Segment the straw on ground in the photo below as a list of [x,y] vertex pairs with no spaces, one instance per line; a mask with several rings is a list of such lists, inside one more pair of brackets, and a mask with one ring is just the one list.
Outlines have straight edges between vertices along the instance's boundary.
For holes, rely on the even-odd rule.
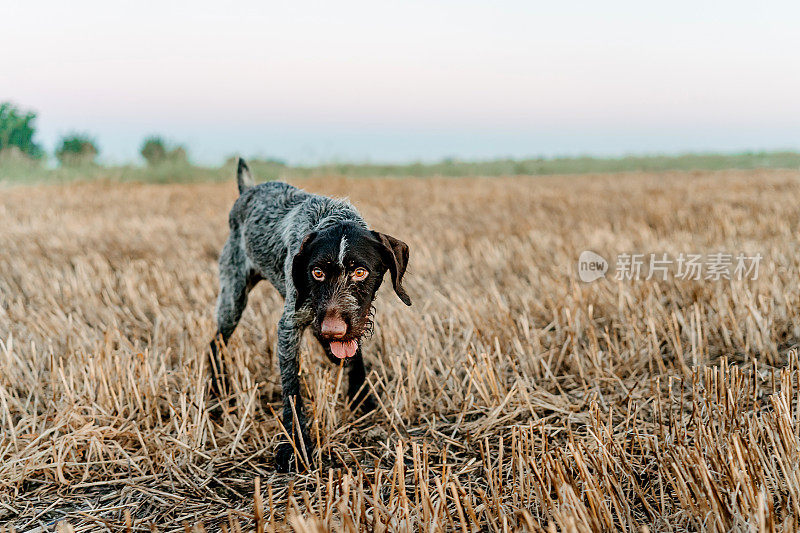
[[[278,475],[272,468],[272,454],[282,435],[274,411],[281,401],[273,346],[281,298],[264,283],[256,289],[226,355],[235,371],[235,405],[219,421],[210,417],[203,354],[213,330],[217,254],[226,234],[226,214],[236,194],[235,183],[167,186],[104,183],[3,189],[0,198],[0,528],[21,531],[159,530],[293,530],[601,531],[792,530],[800,525],[800,370],[797,356],[800,298],[798,241],[800,174],[788,171],[458,180],[308,180],[297,184],[315,192],[350,197],[374,227],[408,241],[413,254],[406,283],[416,305],[408,309],[386,293],[377,300],[376,334],[364,344],[380,409],[366,416],[345,409],[340,371],[327,363],[309,338],[304,344],[302,370],[321,467],[303,475]],[[586,248],[610,258],[621,252],[759,252],[765,258],[756,281],[577,281],[576,258]]]

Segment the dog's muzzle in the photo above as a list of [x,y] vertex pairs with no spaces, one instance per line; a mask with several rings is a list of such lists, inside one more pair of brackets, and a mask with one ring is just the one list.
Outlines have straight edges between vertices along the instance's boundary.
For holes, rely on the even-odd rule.
[[332,354],[339,359],[344,359],[353,357],[356,353],[358,349],[358,340],[355,339],[345,340],[348,331],[348,327],[344,320],[338,315],[327,313],[321,325],[320,332],[322,337],[329,341],[329,347]]

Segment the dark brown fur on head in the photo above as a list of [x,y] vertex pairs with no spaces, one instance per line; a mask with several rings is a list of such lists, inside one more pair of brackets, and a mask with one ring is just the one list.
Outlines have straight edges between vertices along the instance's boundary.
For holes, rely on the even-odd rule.
[[[387,271],[391,274],[395,292],[408,306],[412,303],[402,286],[402,278],[408,262],[408,246],[403,242],[384,234],[367,230],[357,225],[345,223],[335,225],[320,231],[311,233],[305,237],[300,250],[294,258],[292,276],[297,292],[296,308],[309,310],[314,317],[311,323],[312,330],[331,360],[338,363],[338,359],[331,355],[330,341],[357,341],[372,328],[372,303]],[[346,333],[337,335],[335,339],[326,333],[323,326],[326,320],[342,320],[346,326]],[[368,275],[363,279],[353,279],[357,269],[365,269]],[[318,280],[314,275],[315,271],[322,276]]]

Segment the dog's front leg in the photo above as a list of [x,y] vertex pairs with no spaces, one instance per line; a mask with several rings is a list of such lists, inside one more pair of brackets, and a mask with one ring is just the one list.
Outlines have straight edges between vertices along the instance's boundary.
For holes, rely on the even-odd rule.
[[377,406],[377,402],[366,383],[366,371],[362,355],[361,347],[359,347],[351,362],[348,364],[348,395],[352,408],[359,408],[365,412],[373,411]]
[[[283,403],[283,425],[293,441],[279,445],[276,454],[276,469],[280,472],[288,472],[296,466],[301,469],[304,464],[310,467],[313,461],[313,444],[307,432],[299,381],[299,350],[303,327],[296,322],[293,311],[287,308],[279,321],[278,330],[278,358],[280,367]],[[295,448],[300,455],[296,455]]]

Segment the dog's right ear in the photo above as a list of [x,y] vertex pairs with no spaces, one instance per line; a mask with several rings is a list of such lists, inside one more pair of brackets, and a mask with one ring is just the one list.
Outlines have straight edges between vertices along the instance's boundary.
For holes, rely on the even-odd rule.
[[296,292],[295,310],[300,309],[303,305],[308,297],[309,293],[308,266],[309,266],[309,245],[317,237],[317,232],[312,232],[305,236],[298,250],[293,259],[291,276]]
[[240,157],[238,160],[237,177],[237,181],[239,192],[240,194],[249,188],[254,186],[255,182],[248,166],[244,159]]
[[381,253],[385,266],[391,273],[392,281],[395,292],[402,302],[408,306],[412,305],[411,299],[403,287],[402,282],[403,276],[406,270],[409,258],[409,248],[407,244],[392,236],[375,231],[372,231],[373,236],[377,239],[381,247]]

